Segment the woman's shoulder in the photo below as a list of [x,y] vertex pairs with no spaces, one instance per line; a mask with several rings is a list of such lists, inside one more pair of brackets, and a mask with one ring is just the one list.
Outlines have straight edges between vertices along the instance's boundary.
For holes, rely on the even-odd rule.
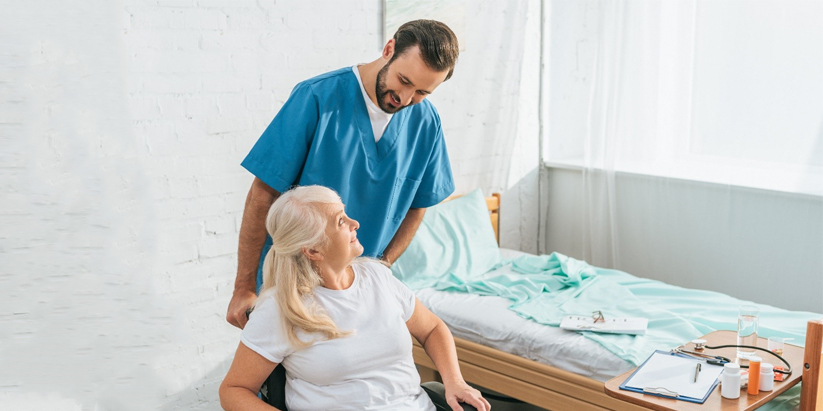
[[269,317],[272,316],[279,316],[279,307],[274,295],[273,288],[260,293],[256,301],[250,314],[250,319],[252,315]]
[[260,295],[255,303],[253,311],[249,315],[249,320],[241,332],[240,340],[247,347],[272,362],[279,363],[295,349],[289,345],[284,322],[280,314],[280,309],[273,293],[264,291]]
[[371,271],[375,273],[384,274],[390,273],[390,270],[384,261],[369,257],[357,257],[352,263],[353,266],[361,268],[365,270]]
[[365,281],[372,283],[377,287],[383,288],[388,287],[393,289],[406,287],[400,280],[395,277],[391,270],[383,261],[370,258],[357,258],[352,264],[358,271]]
[[359,257],[352,262],[352,266],[367,278],[384,279],[393,275],[388,267],[383,261],[367,257]]

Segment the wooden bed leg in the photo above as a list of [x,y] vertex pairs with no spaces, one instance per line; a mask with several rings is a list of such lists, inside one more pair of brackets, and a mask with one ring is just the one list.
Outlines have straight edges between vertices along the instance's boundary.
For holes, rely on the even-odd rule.
[[821,374],[821,364],[823,361],[823,354],[820,353],[823,348],[823,321],[813,321],[808,321],[804,357],[804,366],[802,371],[801,388],[800,411],[806,411],[823,410],[823,377]]
[[435,370],[425,367],[417,365],[418,371],[420,375],[421,379],[421,383],[432,381],[442,382],[440,374]]

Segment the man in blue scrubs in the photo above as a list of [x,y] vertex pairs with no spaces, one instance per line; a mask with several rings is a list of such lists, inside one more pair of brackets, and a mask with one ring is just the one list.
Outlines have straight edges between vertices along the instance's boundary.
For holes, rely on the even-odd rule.
[[425,208],[439,203],[455,190],[439,116],[433,105],[424,99],[451,76],[458,56],[458,42],[453,32],[444,24],[429,20],[418,20],[404,24],[386,44],[380,58],[370,63],[336,70],[299,83],[281,109],[241,164],[256,176],[247,197],[240,233],[238,253],[238,269],[234,293],[227,312],[227,321],[242,329],[247,321],[246,312],[254,303],[257,290],[262,282],[262,262],[271,245],[265,226],[266,213],[279,195],[293,186],[315,184],[330,187],[339,193],[350,217],[359,221],[358,239],[364,247],[364,255],[383,259],[391,265],[406,249],[423,218]]

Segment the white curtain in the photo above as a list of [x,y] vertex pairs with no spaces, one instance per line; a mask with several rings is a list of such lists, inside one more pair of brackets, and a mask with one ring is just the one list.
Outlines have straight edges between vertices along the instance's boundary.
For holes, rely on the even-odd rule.
[[577,2],[551,1],[548,28],[548,108],[543,115],[547,125],[543,154],[550,165],[583,169],[582,216],[582,256],[597,266],[617,267],[621,266],[615,240],[618,236],[616,186],[620,172],[823,196],[823,2],[811,0],[721,1],[700,0],[662,1],[610,1],[593,0]]

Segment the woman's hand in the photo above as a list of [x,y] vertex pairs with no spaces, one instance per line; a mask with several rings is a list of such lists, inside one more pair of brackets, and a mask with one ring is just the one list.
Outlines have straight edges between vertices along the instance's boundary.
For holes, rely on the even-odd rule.
[[459,368],[454,339],[445,323],[425,307],[419,300],[415,298],[415,306],[413,314],[406,324],[410,332],[424,348],[427,354],[431,358],[442,377],[445,390],[445,395],[447,402],[453,411],[462,411],[459,401],[473,406],[479,411],[489,411],[491,407],[488,401],[482,397],[479,391],[468,385],[463,378]]
[[460,381],[449,383],[444,382],[446,400],[453,411],[462,411],[462,407],[458,404],[461,402],[474,406],[479,411],[489,411],[491,407],[488,401],[484,398],[478,390],[470,386],[464,381],[460,380]]

